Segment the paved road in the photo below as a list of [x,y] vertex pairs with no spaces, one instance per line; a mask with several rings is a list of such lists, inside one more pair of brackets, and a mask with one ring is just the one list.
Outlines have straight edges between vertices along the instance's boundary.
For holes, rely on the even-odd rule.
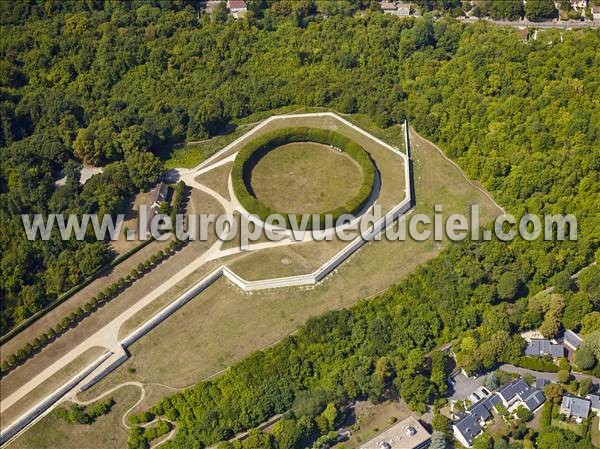
[[501,26],[520,27],[531,27],[549,29],[563,29],[586,28],[600,28],[600,21],[557,21],[535,22],[525,20],[511,21],[487,19],[467,18],[458,18],[461,22],[468,23],[474,23],[480,21],[487,21]]
[[[537,378],[542,378],[552,382],[558,382],[556,373],[540,372],[518,367],[508,364],[500,365],[500,369],[508,372],[515,373],[522,375],[531,375]],[[594,376],[590,375],[573,373],[572,375],[578,380],[585,379],[591,379],[593,384],[600,385],[600,379]]]

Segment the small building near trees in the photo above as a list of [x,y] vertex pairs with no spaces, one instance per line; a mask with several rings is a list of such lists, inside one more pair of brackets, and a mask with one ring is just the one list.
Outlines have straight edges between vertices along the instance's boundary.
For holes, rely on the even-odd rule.
[[410,416],[405,419],[397,423],[393,426],[368,442],[361,446],[361,449],[424,449],[428,447],[432,438],[429,433],[414,416]]

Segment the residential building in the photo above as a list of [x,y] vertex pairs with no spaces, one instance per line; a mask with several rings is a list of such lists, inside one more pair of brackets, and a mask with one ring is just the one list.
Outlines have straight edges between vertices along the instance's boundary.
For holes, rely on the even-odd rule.
[[565,395],[563,398],[560,409],[560,413],[565,415],[568,418],[574,418],[579,421],[587,419],[591,406],[591,402],[590,400],[572,396]]
[[396,4],[393,2],[382,1],[380,4],[381,11],[384,13],[391,14],[396,14],[397,10]]
[[583,339],[576,333],[570,330],[566,330],[563,337],[563,344],[568,348],[574,351],[576,351],[583,342]]
[[468,448],[472,446],[474,439],[482,432],[484,423],[480,421],[474,416],[467,413],[459,417],[459,419],[454,422],[452,427],[454,436],[462,445]]
[[430,443],[431,437],[429,433],[419,422],[413,415],[395,424],[394,426],[383,432],[376,437],[361,446],[361,449],[424,449],[428,447]]
[[[466,447],[471,447],[474,439],[482,432],[486,422],[493,416],[491,411],[498,410],[498,405],[503,405],[508,411],[512,412],[522,405],[533,413],[544,403],[545,399],[543,392],[539,389],[532,387],[522,379],[518,379],[506,385],[500,390],[482,399],[473,405],[467,411],[459,413],[452,426],[454,437]],[[474,392],[477,396],[484,395],[481,388]]]
[[489,390],[488,390],[484,387],[480,387],[472,393],[470,394],[468,398],[472,403],[476,403],[483,399],[488,398],[491,394]]
[[247,10],[247,5],[245,0],[228,0],[227,6],[231,13],[234,18],[238,18],[242,17],[246,14]]
[[600,414],[600,395],[598,394],[587,394],[586,399],[590,401],[590,407],[592,411],[598,413],[596,414]]
[[510,411],[515,411],[518,407],[523,406],[533,413],[536,410],[544,403],[545,399],[543,392],[539,389],[531,387],[529,384],[522,379],[518,379],[508,384],[496,393],[501,399],[503,405]]
[[411,11],[411,5],[407,3],[399,3],[395,6],[397,6],[397,15],[406,17],[410,15]]
[[387,14],[391,14],[399,16],[403,16],[405,17],[410,15],[411,8],[410,4],[406,3],[399,3],[386,1],[380,2],[380,7],[383,12]]
[[554,343],[552,341],[545,339],[531,339],[528,343],[525,352],[525,356],[536,357],[550,356],[555,359],[557,358],[564,357],[565,353],[564,348],[562,345]]
[[154,217],[159,211],[161,204],[167,200],[168,189],[168,185],[162,182],[159,182],[154,189],[150,192],[148,205],[147,218],[147,228],[149,232],[151,228],[151,222]]
[[600,21],[600,6],[593,6],[592,9],[593,20],[596,21]]
[[570,4],[572,8],[579,11],[583,11],[587,6],[587,0],[570,0]]

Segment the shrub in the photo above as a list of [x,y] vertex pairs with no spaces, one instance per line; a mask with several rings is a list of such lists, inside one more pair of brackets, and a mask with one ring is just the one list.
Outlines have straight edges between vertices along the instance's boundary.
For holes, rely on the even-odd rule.
[[164,435],[168,433],[171,429],[170,425],[165,421],[160,421],[155,425],[148,427],[144,430],[144,436],[149,442]]
[[135,425],[137,424],[149,422],[153,420],[155,416],[154,414],[148,411],[147,411],[136,414],[129,415],[128,420],[130,424]]
[[86,413],[92,420],[96,418],[104,415],[109,413],[115,403],[112,397],[106,400],[95,402],[86,408]]
[[543,407],[540,421],[540,425],[542,429],[549,427],[551,425],[553,404],[551,401],[546,401]]
[[522,368],[530,369],[535,371],[546,372],[558,372],[559,368],[557,365],[550,361],[541,358],[527,357],[518,357],[514,362],[514,364]]
[[570,372],[567,370],[559,370],[557,374],[557,378],[559,382],[564,384],[568,382],[570,378]]

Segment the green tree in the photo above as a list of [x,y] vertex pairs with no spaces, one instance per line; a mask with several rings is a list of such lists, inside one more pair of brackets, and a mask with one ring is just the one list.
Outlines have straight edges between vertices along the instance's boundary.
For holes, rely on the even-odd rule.
[[600,328],[600,312],[594,311],[584,316],[581,321],[581,327],[580,331],[581,335],[585,336],[590,334],[596,330]]
[[149,152],[139,152],[129,155],[126,159],[126,164],[129,175],[132,182],[135,187],[140,190],[146,190],[151,186],[155,185],[162,171],[162,163],[155,155]]
[[322,416],[327,420],[329,429],[331,430],[335,429],[336,424],[338,416],[338,411],[334,404],[333,403],[329,403],[321,415]]
[[442,414],[438,411],[435,412],[432,422],[432,426],[434,430],[445,435],[449,435],[450,431],[450,426],[451,422],[449,418]]
[[557,404],[562,400],[563,390],[563,385],[556,383],[548,383],[544,388],[544,394],[547,399],[548,400],[556,404]]
[[492,437],[492,436],[485,432],[480,435],[474,439],[472,447],[474,449],[493,449],[494,445],[494,441]]
[[524,16],[524,9],[523,2],[518,0],[506,0],[502,1],[494,1],[490,2],[490,8],[489,8],[491,16],[496,19],[517,20]]
[[584,397],[589,393],[593,385],[592,379],[588,378],[584,378],[579,381],[579,385],[578,392],[579,396]]
[[558,12],[555,6],[553,0],[528,0],[525,6],[525,14],[528,19],[532,21],[540,21],[547,20],[557,18]]
[[498,295],[501,299],[508,300],[513,299],[517,293],[519,288],[519,280],[515,274],[510,272],[504,272],[501,276],[498,282]]
[[520,406],[516,409],[515,414],[518,419],[524,422],[530,421],[532,417],[532,413],[524,406]]
[[561,271],[553,277],[553,281],[554,287],[556,292],[561,293],[567,293],[571,291],[574,287],[575,283],[568,271]]
[[583,345],[576,351],[574,359],[576,365],[580,368],[584,370],[588,370],[593,368],[596,363],[596,359],[594,354],[590,348],[585,345]]

